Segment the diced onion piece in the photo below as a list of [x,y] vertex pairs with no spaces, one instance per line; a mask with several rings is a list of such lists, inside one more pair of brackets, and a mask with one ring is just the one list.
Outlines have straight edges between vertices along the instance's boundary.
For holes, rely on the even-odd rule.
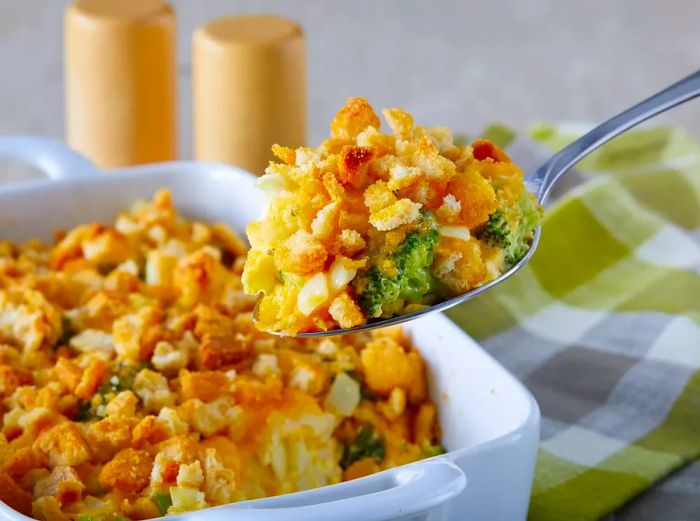
[[360,386],[358,382],[344,372],[337,375],[332,384],[328,395],[326,399],[326,405],[331,409],[343,416],[350,416],[361,400]]
[[107,333],[103,331],[94,329],[85,329],[70,339],[69,345],[75,349],[83,353],[100,351],[110,353],[114,351],[114,343],[112,334]]
[[346,268],[346,261],[351,260],[343,256],[337,256],[333,263],[331,265],[329,271],[330,284],[332,291],[338,291],[345,287],[355,276],[357,272],[357,268]]
[[317,308],[327,300],[329,295],[327,278],[324,273],[320,272],[309,278],[299,292],[297,299],[297,307],[304,315],[308,316]]
[[269,197],[274,197],[289,189],[289,182],[278,173],[272,172],[271,173],[267,173],[257,179],[255,184],[260,189]]
[[170,487],[169,490],[172,501],[172,511],[176,512],[180,512],[196,510],[206,507],[205,494],[197,489],[177,486],[178,487]]
[[469,230],[466,226],[440,226],[439,231],[441,236],[459,239],[465,241],[469,241],[471,237]]

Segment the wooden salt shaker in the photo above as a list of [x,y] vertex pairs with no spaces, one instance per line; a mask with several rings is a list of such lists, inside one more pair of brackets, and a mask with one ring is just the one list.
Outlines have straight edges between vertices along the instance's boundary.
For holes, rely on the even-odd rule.
[[216,19],[199,27],[194,34],[192,45],[192,66],[194,125],[194,153],[197,160],[231,163],[256,174],[262,174],[272,157],[270,149],[273,144],[295,147],[304,145],[306,140],[306,61],[305,40],[302,29],[292,21],[273,15],[246,15]]
[[171,6],[161,0],[77,0],[67,8],[65,16],[65,126],[67,143],[102,167],[117,167],[176,159],[177,124],[176,117],[176,39],[175,16]]

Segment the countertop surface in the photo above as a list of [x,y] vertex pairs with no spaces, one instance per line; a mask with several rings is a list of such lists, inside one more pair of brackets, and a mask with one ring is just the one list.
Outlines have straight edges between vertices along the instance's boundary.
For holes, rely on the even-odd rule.
[[[696,23],[700,16],[700,3],[689,0],[619,0],[612,2],[601,0],[561,2],[556,0],[472,2],[444,1],[300,0],[285,2],[266,0],[172,0],[178,12],[179,40],[180,156],[191,156],[190,39],[194,27],[214,17],[245,12],[274,12],[296,19],[306,30],[309,49],[309,142],[314,145],[326,135],[331,117],[349,96],[363,95],[378,107],[401,106],[413,113],[420,124],[445,126],[476,133],[488,122],[505,122],[521,130],[534,121],[599,121],[636,102],[700,66],[700,46]],[[62,12],[67,0],[26,0],[0,2],[0,133],[36,133],[63,136],[62,87]],[[680,108],[661,120],[681,126],[700,139],[700,103]]]

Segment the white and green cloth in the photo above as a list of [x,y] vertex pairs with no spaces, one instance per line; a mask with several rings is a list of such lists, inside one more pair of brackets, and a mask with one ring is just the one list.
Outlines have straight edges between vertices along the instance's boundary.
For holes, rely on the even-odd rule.
[[[667,475],[700,457],[700,147],[682,133],[665,127],[628,132],[583,161],[563,179],[555,201],[546,212],[540,245],[531,262],[510,280],[448,314],[528,386],[542,408],[542,434],[529,517],[530,521],[665,520],[700,519],[700,463],[662,481]],[[517,138],[504,128],[489,128],[488,137],[509,141],[508,153],[530,173],[550,154],[580,135],[585,128],[541,125],[532,131],[532,139]]]

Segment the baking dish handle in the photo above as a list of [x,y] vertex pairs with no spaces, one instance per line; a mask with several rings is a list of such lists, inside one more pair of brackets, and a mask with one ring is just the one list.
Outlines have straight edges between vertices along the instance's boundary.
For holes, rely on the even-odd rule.
[[463,490],[467,482],[465,475],[457,466],[446,458],[434,458],[382,472],[356,480],[302,492],[221,506],[183,515],[181,519],[189,521],[299,521],[333,521],[347,519],[370,521],[381,521],[398,518],[402,519],[423,514],[451,499]]
[[34,166],[43,172],[49,179],[60,179],[86,176],[97,173],[98,169],[89,161],[78,153],[72,150],[59,140],[37,136],[0,136],[0,159],[13,159]]

